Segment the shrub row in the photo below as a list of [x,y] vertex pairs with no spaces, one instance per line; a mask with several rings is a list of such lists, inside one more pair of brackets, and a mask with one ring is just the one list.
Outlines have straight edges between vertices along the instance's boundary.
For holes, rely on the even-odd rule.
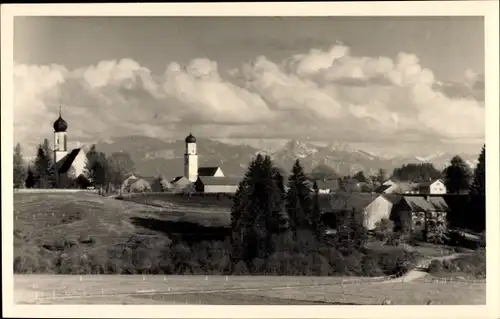
[[364,251],[355,251],[348,255],[343,255],[332,247],[325,247],[317,249],[303,241],[292,246],[282,239],[275,239],[276,252],[265,260],[256,258],[247,263],[242,261],[232,263],[230,252],[230,245],[228,241],[204,241],[190,245],[185,242],[170,242],[159,240],[148,240],[138,237],[134,237],[108,249],[89,249],[86,253],[82,242],[75,245],[62,245],[58,242],[54,244],[58,249],[50,251],[44,250],[35,256],[16,256],[14,262],[14,273],[37,273],[82,274],[94,273],[107,274],[169,274],[186,275],[190,274],[221,275],[268,275],[313,276],[349,275],[356,276],[378,276],[402,273],[411,268],[415,261],[416,255],[401,248],[395,247],[386,252]]

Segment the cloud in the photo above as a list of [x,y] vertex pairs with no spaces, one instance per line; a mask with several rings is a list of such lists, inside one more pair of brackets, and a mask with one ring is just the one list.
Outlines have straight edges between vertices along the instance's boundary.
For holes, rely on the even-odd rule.
[[484,101],[477,92],[484,91],[484,77],[471,70],[466,71],[462,82],[451,85],[437,81],[432,71],[422,66],[417,56],[402,52],[393,59],[386,57],[367,57],[351,56],[349,47],[338,44],[326,50],[313,49],[306,53],[294,55],[277,63],[263,56],[221,74],[216,61],[203,58],[194,59],[185,65],[170,61],[163,72],[155,73],[131,59],[103,61],[88,67],[72,70],[56,64],[43,66],[16,64],[14,75],[14,102],[15,140],[32,147],[46,137],[51,139],[53,122],[57,117],[58,105],[63,104],[63,115],[69,124],[70,140],[94,141],[120,135],[140,134],[158,137],[181,137],[189,130],[213,137],[297,138],[308,137],[312,139],[375,142],[402,142],[411,139],[415,144],[444,140],[470,140],[484,138]]

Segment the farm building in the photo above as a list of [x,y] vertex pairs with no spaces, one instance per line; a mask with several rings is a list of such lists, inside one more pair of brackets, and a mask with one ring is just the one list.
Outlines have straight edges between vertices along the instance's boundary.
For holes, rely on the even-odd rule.
[[174,191],[181,191],[191,186],[192,184],[193,183],[183,176],[179,176],[175,178],[170,182],[172,186]]
[[335,228],[339,213],[348,211],[363,214],[365,208],[378,196],[368,193],[339,192],[334,194],[319,194],[319,203],[323,221],[327,226],[327,228]]
[[316,181],[316,184],[318,188],[318,192],[321,194],[325,194],[339,191],[339,181],[335,179],[336,180],[320,180]]
[[421,196],[402,196],[401,200],[398,203],[394,204],[391,214],[391,218],[395,223],[397,228],[410,228],[406,230],[413,232],[422,232],[426,240],[431,241],[438,237],[446,231],[446,216],[449,209],[443,198],[434,197],[432,200]]
[[409,182],[401,182],[387,181],[386,184],[383,184],[378,187],[375,191],[375,193],[384,194],[416,194],[417,192],[415,188],[417,185],[413,183]]
[[238,187],[239,179],[235,178],[225,177],[200,176],[199,176],[197,180],[194,185],[196,192],[209,193],[235,193]]

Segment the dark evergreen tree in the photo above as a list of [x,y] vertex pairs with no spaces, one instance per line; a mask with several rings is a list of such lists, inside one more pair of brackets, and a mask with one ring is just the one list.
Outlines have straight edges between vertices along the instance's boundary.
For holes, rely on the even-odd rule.
[[51,155],[50,150],[48,146],[48,141],[49,140],[45,139],[44,144],[38,146],[37,153],[34,166],[35,166],[35,173],[37,185],[38,188],[52,188],[56,186],[56,179],[55,172]]
[[324,241],[324,237],[326,228],[322,221],[321,214],[321,209],[319,199],[319,189],[315,181],[313,186],[314,192],[313,205],[311,213],[311,218],[310,222],[315,233],[318,242],[321,246]]
[[470,169],[460,156],[457,155],[452,158],[448,167],[444,171],[445,180],[445,184],[447,188],[447,193],[457,194],[463,191],[468,190],[470,186],[471,174]]
[[286,208],[289,219],[291,229],[295,238],[299,229],[311,229],[312,227],[310,223],[312,206],[311,195],[311,191],[308,185],[308,181],[305,175],[299,160],[296,160],[288,181],[288,191],[286,195]]
[[364,174],[363,171],[361,171],[357,173],[352,177],[358,182],[363,183],[367,182],[367,179]]
[[282,222],[280,214],[283,206],[280,186],[275,182],[280,179],[276,174],[277,171],[269,156],[264,157],[259,154],[250,164],[246,174],[241,182],[235,195],[231,211],[232,243],[232,254],[233,264],[239,261],[245,261],[248,266],[254,258],[258,258],[265,259],[272,254],[274,249],[272,241],[273,235],[279,231],[279,226]]
[[484,144],[480,154],[478,158],[478,163],[474,171],[473,180],[473,181],[470,188],[470,193],[473,195],[485,195],[485,146]]
[[28,166],[25,183],[26,188],[31,188],[35,187],[37,182],[36,179],[36,178],[31,168],[31,166]]
[[22,154],[21,147],[19,143],[18,142],[14,150],[13,161],[13,178],[14,188],[22,188],[25,186],[26,172],[24,164],[24,160]]

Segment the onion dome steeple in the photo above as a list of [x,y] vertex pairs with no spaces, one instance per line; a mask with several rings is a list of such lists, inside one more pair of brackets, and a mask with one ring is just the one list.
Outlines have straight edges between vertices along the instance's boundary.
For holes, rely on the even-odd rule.
[[65,120],[62,118],[61,113],[61,105],[59,108],[59,118],[54,122],[53,127],[55,132],[66,132],[68,126]]
[[186,137],[185,142],[188,143],[196,143],[196,139],[191,133]]

